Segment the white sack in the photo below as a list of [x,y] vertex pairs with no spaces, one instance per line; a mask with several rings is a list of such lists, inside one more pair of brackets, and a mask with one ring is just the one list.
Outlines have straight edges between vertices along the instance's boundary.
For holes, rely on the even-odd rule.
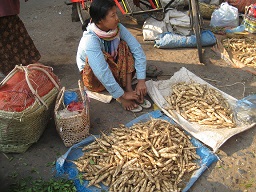
[[[159,33],[160,34],[166,32],[167,32],[166,23],[163,21],[159,21],[153,18],[150,17],[145,20],[145,21],[142,28],[143,36],[143,38],[146,42],[146,40],[151,41],[156,40]],[[169,29],[170,31],[170,28]]]
[[146,82],[148,93],[154,102],[165,114],[171,118],[185,130],[203,143],[207,145],[212,148],[215,153],[219,147],[223,144],[230,138],[235,135],[249,129],[256,125],[256,123],[250,124],[245,124],[237,122],[237,127],[233,128],[219,128],[221,129],[212,128],[188,121],[175,111],[173,109],[173,114],[170,114],[165,108],[169,106],[168,102],[164,98],[172,93],[172,90],[169,88],[174,84],[180,82],[189,82],[193,81],[197,83],[204,84],[220,91],[224,97],[225,97],[233,109],[236,104],[237,99],[236,99],[222,91],[213,86],[189,71],[183,66],[179,71],[174,74],[169,80],[155,81],[150,80]]
[[169,30],[168,26],[174,27],[172,28],[176,30],[174,32],[181,35],[189,35],[191,29],[190,22],[190,17],[186,13],[179,11],[175,9],[171,9],[167,11],[165,15],[164,22],[166,23],[167,29],[168,30]]

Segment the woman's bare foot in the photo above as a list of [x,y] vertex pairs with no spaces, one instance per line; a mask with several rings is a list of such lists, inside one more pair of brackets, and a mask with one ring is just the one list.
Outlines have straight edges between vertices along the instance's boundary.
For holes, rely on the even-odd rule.
[[134,109],[138,107],[138,104],[135,104],[137,103],[131,100],[128,100],[121,97],[116,100],[121,103],[123,108],[124,108],[124,109],[129,111]]

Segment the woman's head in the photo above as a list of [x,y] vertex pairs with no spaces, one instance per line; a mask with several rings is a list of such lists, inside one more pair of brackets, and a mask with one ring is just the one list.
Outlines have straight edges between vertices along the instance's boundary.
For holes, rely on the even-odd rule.
[[91,19],[93,23],[97,24],[103,19],[105,19],[109,11],[114,7],[116,7],[115,2],[112,0],[93,0],[90,6],[89,12]]
[[115,2],[112,0],[92,0],[89,11],[90,15],[91,18],[85,21],[85,22],[82,27],[83,32],[84,31],[87,29],[87,25],[91,22],[96,24],[100,29],[105,31],[112,30],[116,28],[118,23],[119,23],[119,19],[117,15],[117,10]]

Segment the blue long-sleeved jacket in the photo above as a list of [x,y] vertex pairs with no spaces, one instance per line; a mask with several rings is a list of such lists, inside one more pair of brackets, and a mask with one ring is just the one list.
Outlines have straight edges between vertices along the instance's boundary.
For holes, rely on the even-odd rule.
[[[81,71],[84,69],[86,57],[88,57],[88,62],[93,71],[93,72],[106,89],[112,96],[113,98],[117,98],[121,97],[124,93],[124,91],[116,81],[104,57],[103,50],[104,52],[104,46],[103,44],[104,40],[99,38],[94,32],[89,29],[84,32],[79,44],[76,58],[77,64],[79,71]],[[120,34],[120,39],[125,41],[129,47],[133,55],[135,62],[135,66],[137,77],[137,79],[146,79],[146,57],[141,46],[134,36],[121,24],[119,22]]]

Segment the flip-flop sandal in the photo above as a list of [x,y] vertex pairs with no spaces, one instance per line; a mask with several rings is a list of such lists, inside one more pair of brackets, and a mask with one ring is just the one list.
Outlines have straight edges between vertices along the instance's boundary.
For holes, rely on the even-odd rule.
[[141,104],[138,105],[141,106],[143,108],[147,109],[151,108],[152,104],[150,103],[151,102],[146,99],[143,100],[145,101]]
[[157,76],[162,74],[164,72],[162,70],[158,70],[158,68],[154,65],[148,65],[146,71],[146,75],[147,77],[151,77],[156,78]]
[[133,112],[134,113],[141,112],[143,110],[142,106],[138,105],[137,108],[131,109],[133,110],[127,110]]
[[[132,111],[130,112],[136,113],[141,112],[143,110],[142,106],[138,105],[137,107],[131,110],[126,110],[128,111]],[[121,105],[122,105],[120,101],[116,99],[117,102]]]

